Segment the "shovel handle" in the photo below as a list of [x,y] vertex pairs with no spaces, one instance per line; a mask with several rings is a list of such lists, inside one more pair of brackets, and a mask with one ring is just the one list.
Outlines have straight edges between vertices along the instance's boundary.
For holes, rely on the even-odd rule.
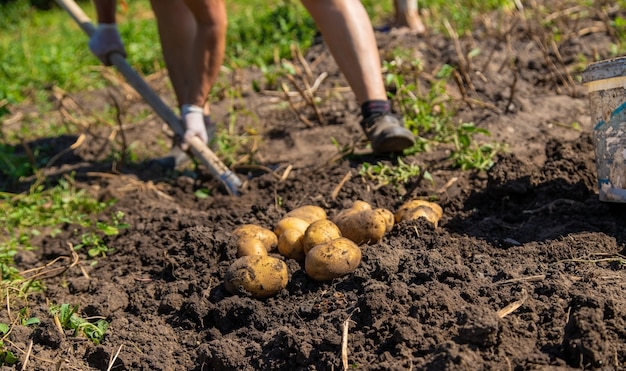
[[[129,84],[133,87],[152,108],[170,127],[181,138],[184,134],[184,128],[179,118],[161,99],[135,70],[131,67],[123,56],[118,53],[113,53],[108,57],[111,62],[125,78]],[[211,173],[215,177],[223,183],[228,193],[232,195],[239,195],[238,189],[242,184],[241,180],[230,170],[200,138],[194,137],[188,144],[193,155],[202,162]],[[60,7],[64,9],[75,21],[90,38],[96,30],[92,22],[74,0],[56,0]]]

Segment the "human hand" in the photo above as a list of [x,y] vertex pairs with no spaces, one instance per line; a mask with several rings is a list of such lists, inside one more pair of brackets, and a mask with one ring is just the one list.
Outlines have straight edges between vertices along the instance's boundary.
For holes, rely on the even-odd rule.
[[88,44],[91,51],[104,65],[111,66],[112,64],[109,58],[111,53],[120,53],[125,59],[126,55],[126,52],[122,41],[115,23],[111,24],[104,24],[100,23],[90,39]]
[[189,147],[189,141],[194,137],[199,137],[206,145],[209,141],[202,108],[194,105],[183,105],[182,110],[182,116],[186,129],[181,142],[181,148],[185,151],[187,151]]

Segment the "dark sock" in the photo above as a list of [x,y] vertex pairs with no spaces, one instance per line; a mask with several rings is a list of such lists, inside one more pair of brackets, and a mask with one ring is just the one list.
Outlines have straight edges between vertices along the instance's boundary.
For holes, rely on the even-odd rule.
[[391,111],[391,105],[390,101],[386,100],[370,100],[365,102],[361,106],[361,112],[363,119],[367,121],[369,119],[381,116]]

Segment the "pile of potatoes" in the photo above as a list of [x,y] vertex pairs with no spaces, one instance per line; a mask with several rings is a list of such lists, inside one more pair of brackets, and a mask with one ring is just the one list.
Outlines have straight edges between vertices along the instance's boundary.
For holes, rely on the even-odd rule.
[[280,254],[304,264],[305,270],[308,276],[317,281],[323,281],[341,277],[354,271],[360,263],[362,254],[358,245],[350,239],[343,237],[340,228],[332,221],[328,219],[325,211],[317,206],[308,205],[293,210],[285,215],[277,224],[274,231],[278,238],[278,250]]
[[284,261],[268,254],[277,247],[277,236],[270,230],[254,224],[246,224],[236,228],[233,232],[237,247],[237,258],[229,267],[225,275],[225,289],[232,294],[247,293],[255,298],[264,298],[274,296],[288,285],[288,269]]
[[395,214],[384,208],[373,209],[367,202],[358,200],[349,208],[341,211],[331,220],[320,206],[306,205],[288,212],[271,230],[254,224],[245,224],[235,229],[233,233],[237,247],[237,258],[228,269],[225,276],[225,287],[230,294],[246,293],[256,298],[264,298],[276,295],[287,286],[289,277],[286,263],[280,258],[268,254],[275,250],[286,259],[293,259],[304,265],[304,269],[308,276],[317,281],[326,281],[341,277],[351,273],[359,266],[362,256],[360,245],[377,243],[391,230],[396,223],[421,217],[425,217],[436,226],[443,213],[439,205],[419,200],[408,201]]

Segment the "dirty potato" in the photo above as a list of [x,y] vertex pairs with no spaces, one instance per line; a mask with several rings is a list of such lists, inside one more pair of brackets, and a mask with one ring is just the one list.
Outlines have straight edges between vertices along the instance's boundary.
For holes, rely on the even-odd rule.
[[354,271],[360,264],[362,255],[359,247],[353,242],[347,238],[341,237],[326,243],[314,246],[306,255],[305,262],[305,270],[308,276],[317,281],[325,281],[344,276]]
[[325,243],[338,238],[342,236],[339,228],[333,221],[326,219],[323,219],[312,222],[306,230],[302,239],[302,246],[305,256],[314,246]]
[[395,213],[395,220],[398,222],[417,219],[423,217],[436,227],[437,227],[439,221],[443,214],[443,210],[439,204],[423,200],[410,200],[403,204]]
[[262,242],[268,252],[271,252],[277,245],[277,237],[275,233],[269,229],[253,224],[246,224],[238,227],[233,231],[233,235],[237,240],[247,238],[253,238],[257,239]]
[[267,249],[264,243],[260,239],[249,237],[243,237],[238,239],[237,244],[237,256],[239,257],[251,255],[268,255]]
[[310,223],[302,219],[295,217],[285,217],[279,221],[276,225],[274,229],[275,235],[279,237],[285,230],[290,229],[294,229],[301,232],[303,234]]
[[296,260],[296,261],[300,262],[304,261],[305,253],[303,249],[303,233],[296,229],[286,229],[280,236],[278,240],[278,252],[283,256],[287,258]]
[[284,217],[296,217],[311,223],[318,220],[327,219],[327,215],[324,209],[318,206],[312,205],[304,205],[293,210],[287,213]]
[[381,240],[383,236],[393,228],[394,222],[393,213],[386,209],[380,208],[376,209],[372,209],[370,205],[362,201],[356,201],[353,206],[340,212],[333,220],[340,230],[343,237],[350,239],[358,245],[376,243]]
[[232,294],[248,294],[255,298],[265,298],[273,296],[277,294],[288,285],[288,271],[287,266],[281,259],[271,256],[252,255],[240,257],[231,264],[226,272],[224,280],[226,290]]

